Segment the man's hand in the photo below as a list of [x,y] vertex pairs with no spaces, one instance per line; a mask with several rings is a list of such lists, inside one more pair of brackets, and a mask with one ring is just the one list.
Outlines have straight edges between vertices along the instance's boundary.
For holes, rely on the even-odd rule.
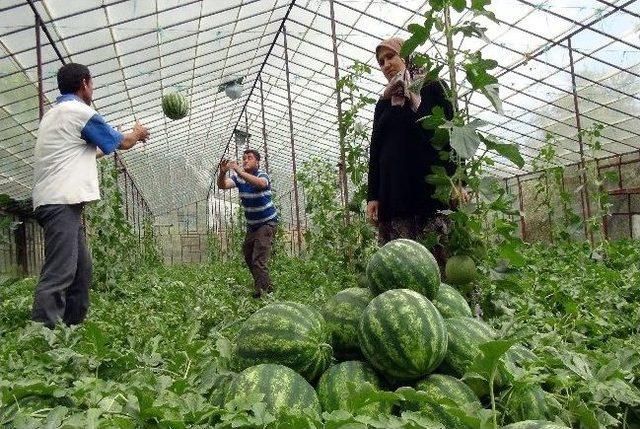
[[368,222],[374,226],[378,226],[378,214],[379,202],[376,200],[372,200],[374,201],[369,201],[366,208],[366,215]]
[[235,161],[229,161],[227,165],[228,165],[228,168],[236,172],[237,173],[239,173],[243,171],[242,167]]
[[229,161],[225,159],[223,159],[219,164],[219,168],[220,174],[227,174],[225,173],[229,171]]
[[136,136],[138,141],[146,142],[149,136],[149,130],[138,122],[136,122],[133,128],[133,132]]
[[136,145],[138,141],[144,142],[148,139],[149,135],[149,130],[138,122],[136,122],[133,129],[130,133],[124,134],[124,137],[120,145],[119,149],[126,150],[130,149]]

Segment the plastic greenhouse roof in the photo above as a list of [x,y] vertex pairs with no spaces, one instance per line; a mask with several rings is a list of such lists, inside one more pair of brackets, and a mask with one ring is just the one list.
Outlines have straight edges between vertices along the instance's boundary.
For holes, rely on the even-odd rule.
[[[208,198],[219,159],[241,153],[245,144],[235,142],[234,129],[248,130],[250,146],[262,151],[264,124],[272,181],[283,192],[292,188],[292,157],[284,51],[284,31],[288,47],[295,155],[298,166],[317,157],[337,163],[339,158],[334,70],[329,0],[44,0],[36,1],[0,0],[0,191],[18,199],[30,196],[33,171],[33,150],[38,128],[38,86],[34,7],[54,42],[53,46],[41,31],[45,108],[58,96],[55,74],[62,63],[56,51],[66,60],[88,65],[95,80],[94,106],[110,123],[127,131],[137,119],[152,129],[150,141],[120,155],[154,214]],[[568,43],[572,42],[577,92],[583,129],[595,122],[605,123],[604,145],[598,156],[626,153],[640,149],[640,0],[613,1],[597,0],[493,0],[491,7],[501,24],[486,22],[488,40],[466,42],[463,48],[483,48],[483,56],[496,59],[505,113],[498,116],[486,99],[474,96],[469,101],[473,113],[490,124],[482,129],[492,136],[518,144],[527,164],[521,170],[495,153],[491,174],[505,178],[532,171],[531,162],[544,142],[547,131],[559,136],[559,155],[564,163],[580,161]],[[377,66],[373,51],[379,40],[395,35],[407,37],[407,24],[418,22],[429,6],[426,0],[334,0],[339,66],[342,75],[355,60],[372,65],[373,71],[360,85],[376,99],[385,82]],[[160,100],[163,93],[179,89],[189,97],[192,106],[188,118],[173,122],[163,115]],[[232,101],[219,86],[237,77],[243,80],[242,96]],[[437,32],[428,50],[443,49],[443,35]],[[373,115],[373,107],[363,110],[360,120],[370,127]],[[463,21],[468,17],[454,14],[454,19]]]

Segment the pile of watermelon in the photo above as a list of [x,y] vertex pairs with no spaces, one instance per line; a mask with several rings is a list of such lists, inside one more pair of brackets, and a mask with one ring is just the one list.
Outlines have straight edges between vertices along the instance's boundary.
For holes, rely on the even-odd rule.
[[[483,321],[474,317],[466,299],[457,289],[442,282],[438,265],[430,251],[417,242],[400,238],[386,244],[371,258],[366,271],[366,287],[346,288],[328,300],[322,312],[295,302],[278,302],[267,305],[249,317],[238,332],[236,353],[243,370],[233,378],[225,397],[227,403],[245,395],[260,394],[267,410],[274,415],[303,412],[313,414],[342,410],[359,415],[373,416],[399,413],[404,410],[419,411],[428,418],[449,428],[469,428],[468,424],[460,414],[459,409],[480,411],[489,406],[489,384],[483,378],[469,372],[472,364],[482,353],[480,345],[498,338],[497,333]],[[516,346],[505,355],[494,378],[494,392],[508,398],[512,408],[501,410],[510,429],[564,428],[547,420],[554,418],[545,402],[545,393],[539,386],[515,387],[510,384],[519,365],[536,356],[522,346]],[[393,402],[363,400],[363,392],[412,392],[412,396]]]

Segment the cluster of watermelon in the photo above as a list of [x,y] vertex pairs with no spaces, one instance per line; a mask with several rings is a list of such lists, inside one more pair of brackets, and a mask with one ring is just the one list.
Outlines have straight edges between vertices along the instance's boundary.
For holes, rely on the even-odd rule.
[[[430,399],[428,405],[420,404],[420,412],[450,428],[466,428],[465,422],[447,411],[447,403],[482,408],[482,401],[488,394],[487,383],[483,379],[466,377],[471,363],[481,353],[479,345],[497,338],[497,334],[489,325],[474,317],[465,297],[456,289],[441,282],[439,268],[433,255],[420,244],[409,240],[399,239],[386,244],[372,258],[367,267],[367,288],[347,288],[329,299],[322,312],[295,302],[278,302],[263,307],[245,321],[237,336],[237,356],[245,369],[235,376],[227,391],[226,400],[231,401],[240,395],[261,394],[268,410],[275,414],[305,411],[318,414],[322,411],[344,410],[365,415],[389,414],[394,411],[391,405],[383,402],[360,403],[356,398],[358,385],[377,390],[409,386],[426,393]],[[543,420],[549,418],[542,391],[534,390],[514,392],[512,401],[523,408],[508,415],[509,429],[556,429],[564,427]],[[496,378],[497,386],[506,385],[510,376],[508,368],[535,357],[525,347],[520,346],[510,351]]]

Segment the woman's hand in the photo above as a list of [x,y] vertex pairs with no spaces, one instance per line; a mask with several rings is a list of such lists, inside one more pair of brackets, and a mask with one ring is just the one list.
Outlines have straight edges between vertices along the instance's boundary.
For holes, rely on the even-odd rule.
[[377,227],[378,225],[378,213],[379,203],[376,199],[367,203],[366,212],[366,217],[370,224]]
[[465,204],[471,202],[471,197],[469,193],[461,186],[454,186],[452,189],[450,199],[450,205],[453,209],[457,207],[461,204]]

